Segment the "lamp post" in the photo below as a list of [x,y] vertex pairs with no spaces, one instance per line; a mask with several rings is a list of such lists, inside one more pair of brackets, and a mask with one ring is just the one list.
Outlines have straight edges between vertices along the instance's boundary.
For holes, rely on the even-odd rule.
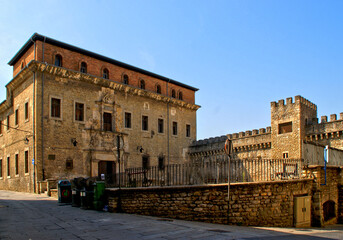
[[229,214],[230,196],[230,163],[232,155],[232,151],[233,147],[232,142],[230,139],[227,139],[225,143],[224,151],[228,156],[228,199],[227,220],[228,225],[229,223]]

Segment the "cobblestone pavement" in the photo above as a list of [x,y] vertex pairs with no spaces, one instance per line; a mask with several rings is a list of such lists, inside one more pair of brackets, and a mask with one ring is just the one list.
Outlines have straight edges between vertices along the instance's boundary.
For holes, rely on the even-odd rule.
[[23,239],[30,240],[65,239],[72,240],[76,239],[80,240],[107,239],[144,239],[148,240],[153,239],[195,239],[199,240],[206,239],[275,239],[281,240],[286,239],[343,239],[343,225],[336,225],[329,228],[293,229],[295,228],[264,228],[232,226],[194,222],[135,215],[101,212],[89,210],[84,210],[66,205],[60,204],[54,199],[42,195],[4,191],[0,190],[0,239],[6,239],[19,240]]

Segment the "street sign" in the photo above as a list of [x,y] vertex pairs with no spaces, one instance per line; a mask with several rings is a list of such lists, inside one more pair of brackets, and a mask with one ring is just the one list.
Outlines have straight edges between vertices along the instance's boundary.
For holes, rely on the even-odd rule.
[[34,166],[34,159],[32,159],[32,163]]

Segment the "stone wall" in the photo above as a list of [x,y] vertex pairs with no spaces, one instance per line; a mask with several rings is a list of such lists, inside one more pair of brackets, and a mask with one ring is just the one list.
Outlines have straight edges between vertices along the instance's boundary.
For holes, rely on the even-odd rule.
[[312,179],[307,180],[266,182],[254,183],[242,183],[232,184],[230,188],[230,203],[228,209],[228,192],[227,185],[189,186],[176,187],[154,188],[121,189],[120,191],[116,189],[107,189],[110,211],[114,212],[121,211],[126,213],[130,213],[199,221],[224,224],[248,225],[259,226],[270,226],[289,227],[293,226],[293,206],[294,196],[310,195],[312,188]]

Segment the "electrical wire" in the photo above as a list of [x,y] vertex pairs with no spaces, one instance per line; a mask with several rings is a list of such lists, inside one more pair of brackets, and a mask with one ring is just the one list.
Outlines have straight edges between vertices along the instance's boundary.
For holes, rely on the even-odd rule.
[[10,128],[18,131],[26,132],[32,134],[32,132],[30,131],[23,130],[16,127],[12,127],[8,125],[1,123],[0,124],[0,128],[2,125],[8,127],[6,128]]

